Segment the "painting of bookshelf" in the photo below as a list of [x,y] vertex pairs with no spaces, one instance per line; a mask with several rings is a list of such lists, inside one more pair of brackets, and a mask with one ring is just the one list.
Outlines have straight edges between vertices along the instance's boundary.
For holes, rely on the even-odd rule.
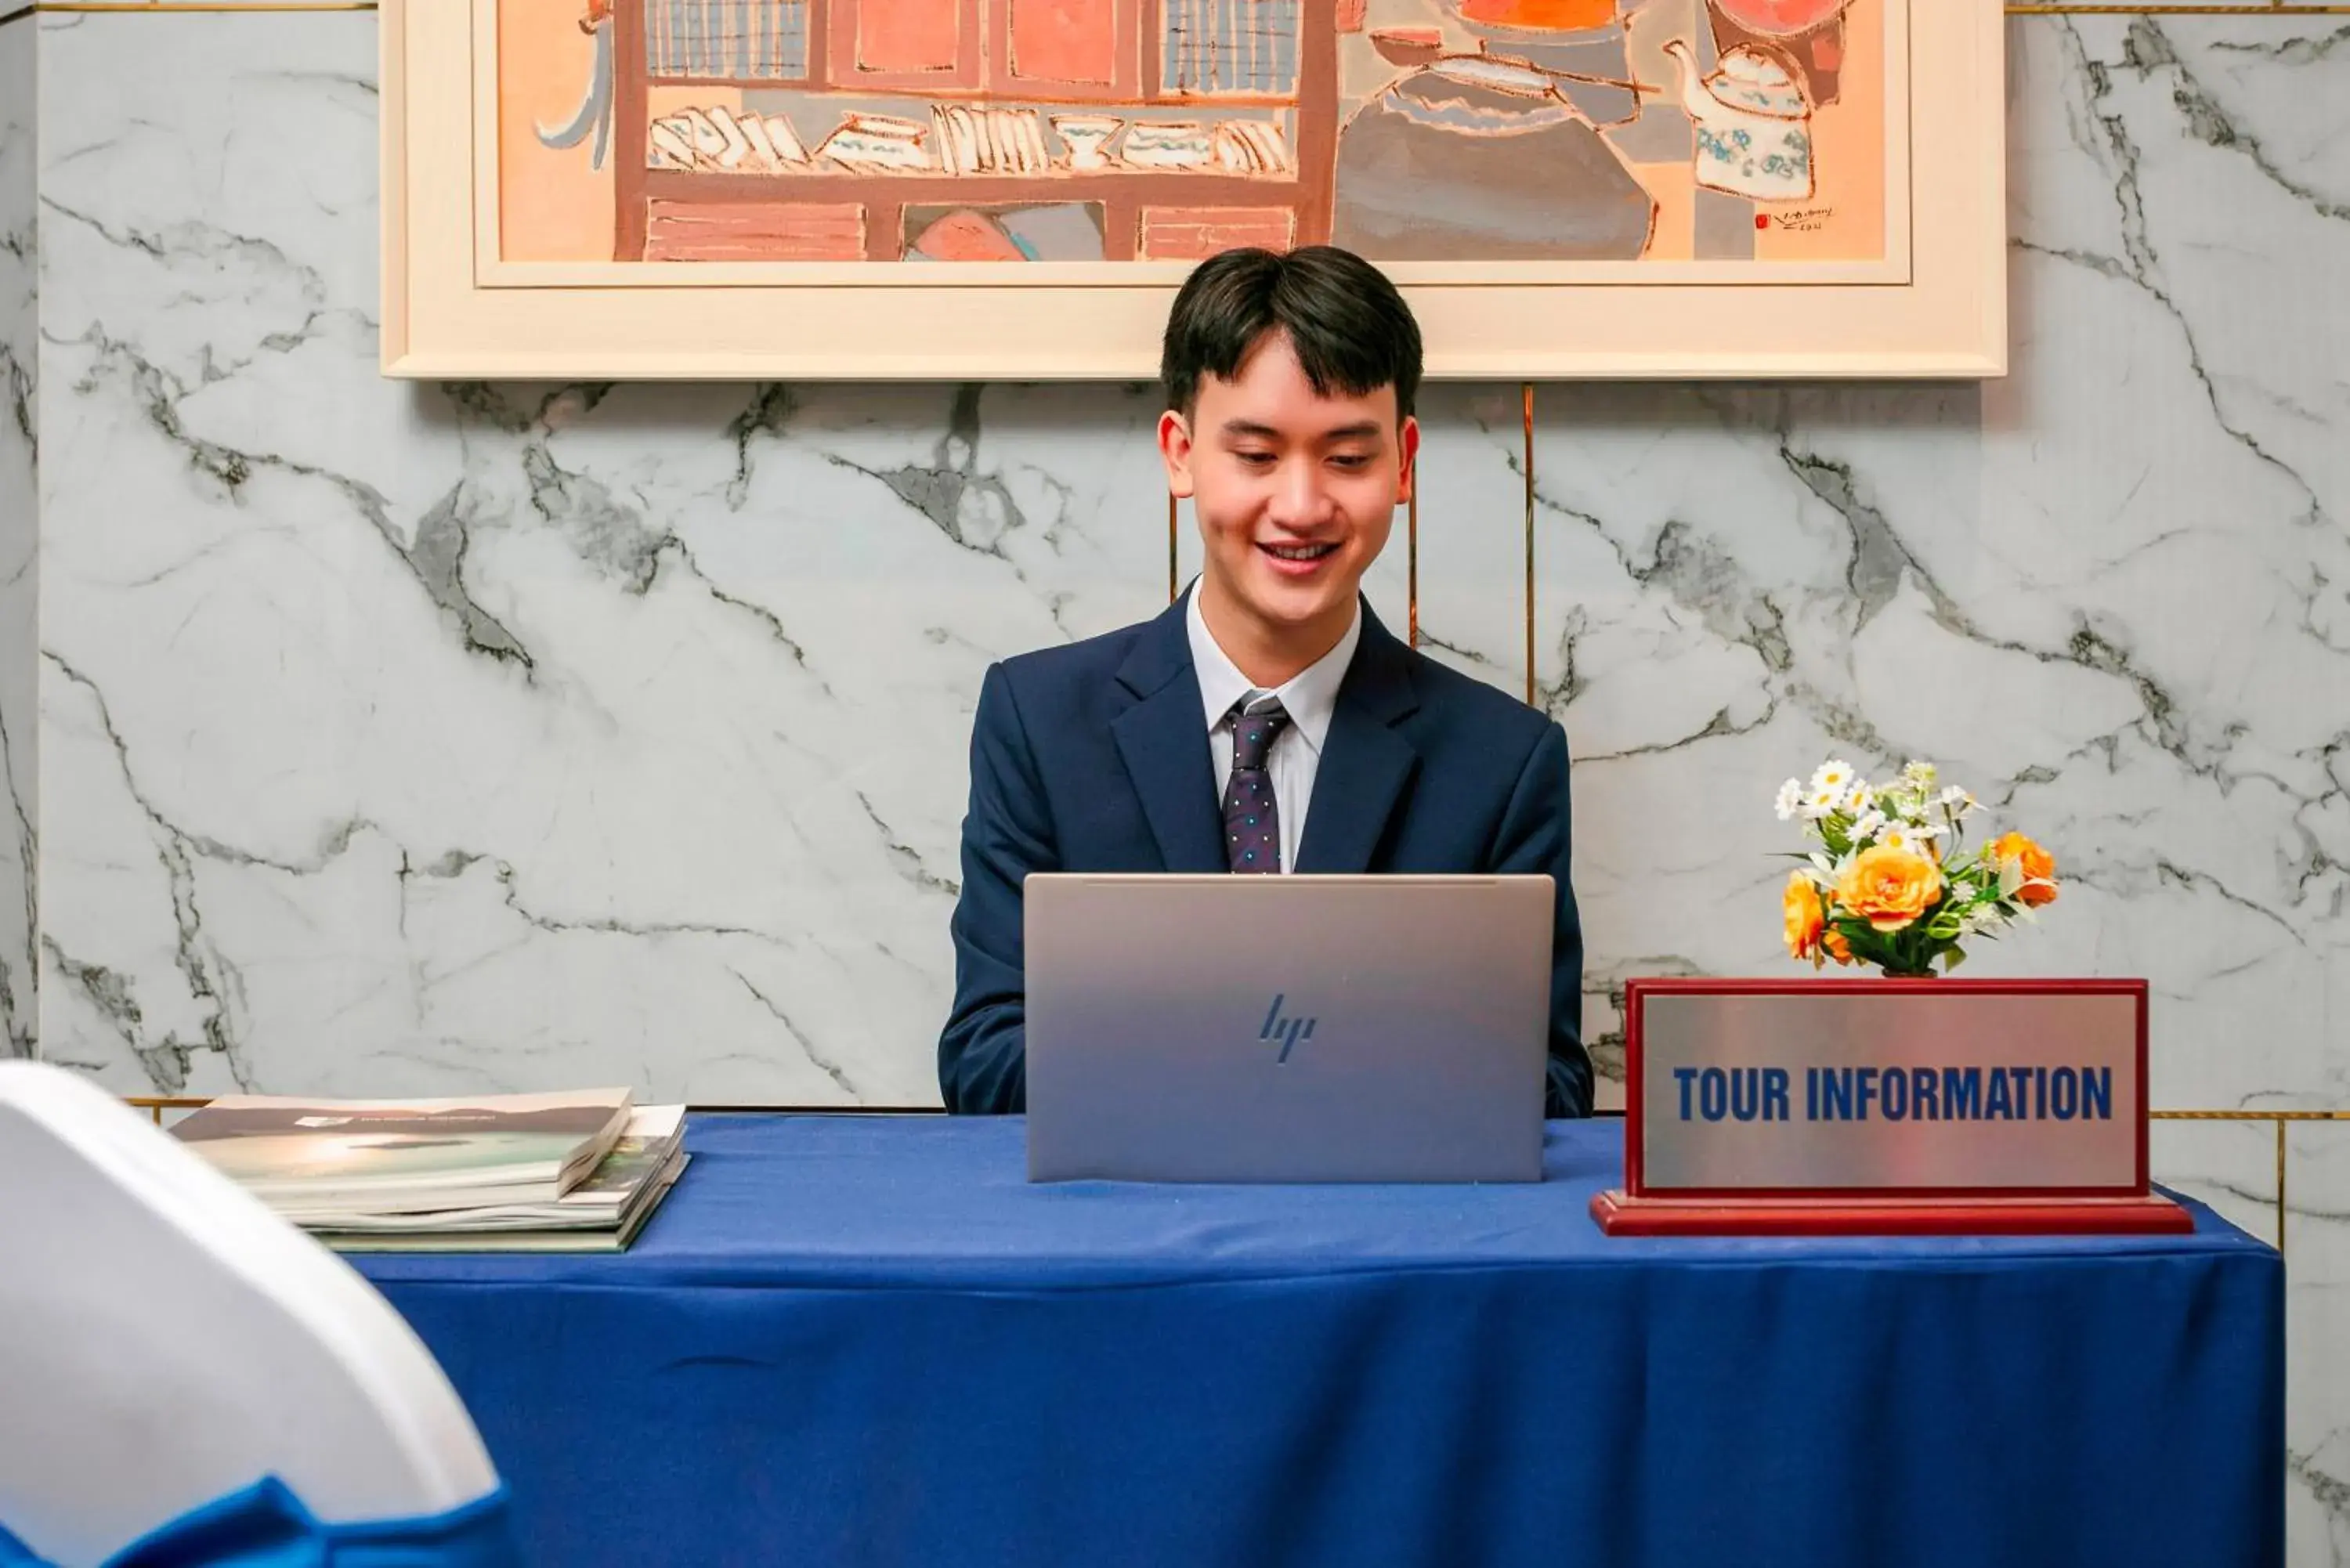
[[1329,0],[622,0],[593,7],[587,26],[609,26],[615,177],[614,260],[1078,261],[1190,260],[1237,244],[1290,245],[1328,238],[1336,102],[1336,15]]
[[1887,95],[1908,0],[475,0],[497,5],[504,259],[754,263],[1188,262],[1232,245],[1336,243],[1384,262],[1867,263],[1887,258],[1895,166]]
[[1386,267],[1428,321],[1439,375],[1994,375],[2004,363],[2003,40],[1996,7],[1913,0],[375,0],[383,15],[385,367],[399,375],[1148,376],[1172,294],[1200,258],[1239,245],[1339,244]]

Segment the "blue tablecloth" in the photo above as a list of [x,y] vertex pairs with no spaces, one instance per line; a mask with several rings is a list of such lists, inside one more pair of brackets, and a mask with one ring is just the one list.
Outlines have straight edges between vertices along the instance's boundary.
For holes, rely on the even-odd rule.
[[2191,1237],[1610,1241],[1586,1217],[1591,1193],[1619,1179],[1620,1123],[1553,1125],[1540,1187],[1245,1188],[1027,1185],[1021,1122],[864,1117],[701,1117],[688,1130],[694,1164],[625,1257],[365,1257],[359,1264],[418,1329],[466,1398],[511,1491],[526,1549],[546,1563],[959,1565],[1555,1564],[2269,1567],[2282,1560],[2282,1275],[2276,1253],[2198,1208]]
[[[173,1519],[109,1555],[101,1568],[515,1568],[521,1563],[506,1497],[501,1490],[433,1517],[337,1522],[318,1520],[282,1480],[266,1477]],[[0,1522],[0,1568],[53,1568],[50,1564]]]

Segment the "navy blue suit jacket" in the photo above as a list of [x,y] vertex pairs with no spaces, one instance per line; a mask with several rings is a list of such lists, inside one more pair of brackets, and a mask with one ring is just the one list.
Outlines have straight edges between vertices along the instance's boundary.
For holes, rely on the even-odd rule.
[[[1207,728],[1180,601],[1154,620],[1086,641],[1013,658],[987,671],[974,719],[969,810],[962,838],[962,885],[951,928],[957,953],[956,996],[940,1044],[940,1084],[951,1112],[1014,1113],[1024,1109],[1024,877],[1031,872],[1211,873],[1227,869]],[[1299,873],[1551,874],[1557,892],[1546,1101],[1552,1117],[1589,1114],[1593,1072],[1579,1036],[1583,944],[1569,876],[1568,752],[1563,730],[1540,711],[1422,657],[1386,631],[1365,605],[1361,638],[1342,685],[1321,758],[1295,868]]]

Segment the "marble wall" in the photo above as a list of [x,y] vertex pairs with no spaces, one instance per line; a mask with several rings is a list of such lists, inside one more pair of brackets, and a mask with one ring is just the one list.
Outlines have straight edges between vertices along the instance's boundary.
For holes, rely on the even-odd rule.
[[[348,12],[40,16],[40,1050],[125,1091],[429,1091],[615,1080],[704,1102],[933,1104],[970,709],[992,659],[1141,618],[1166,601],[1170,543],[1146,388],[406,385],[376,376],[374,18]],[[1536,393],[1533,685],[1572,739],[1592,1033],[1614,1072],[1615,989],[1635,973],[1780,971],[1773,787],[1832,751],[1877,768],[1926,753],[2056,850],[2069,889],[2038,931],[1977,957],[1978,972],[2146,974],[2154,981],[2156,1103],[2209,1108],[2350,1105],[2350,17],[2046,16],[2011,23],[2014,375],[1980,387],[1543,386]],[[1520,389],[1445,385],[1430,390],[1418,603],[1430,650],[1518,692],[1529,682]],[[2350,1127],[2311,1124],[2291,1139],[2295,1561],[2350,1554]],[[15,861],[32,827],[26,541],[0,527],[0,701],[17,812],[0,835],[0,951],[20,1040],[31,1028]],[[2267,1127],[2164,1127],[2158,1172],[2266,1232],[2277,1181]],[[25,99],[0,97],[0,234],[24,235]],[[0,518],[19,517],[29,448],[0,418]],[[1402,530],[1370,587],[1382,617],[1405,619]],[[13,244],[0,263],[0,319],[20,322],[30,282]],[[34,26],[0,26],[0,68],[17,83]]]
[[35,934],[36,784],[37,579],[36,566],[37,503],[34,443],[36,244],[36,35],[29,0],[0,0],[0,1058],[30,1054],[36,1047],[37,959]]

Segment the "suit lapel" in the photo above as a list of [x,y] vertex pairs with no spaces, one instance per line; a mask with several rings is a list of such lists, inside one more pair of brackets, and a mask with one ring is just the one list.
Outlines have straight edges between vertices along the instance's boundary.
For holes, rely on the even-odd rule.
[[1227,869],[1202,700],[1190,654],[1183,599],[1145,628],[1116,678],[1139,701],[1111,722],[1115,740],[1168,873],[1212,873]]
[[1340,691],[1318,769],[1295,870],[1301,873],[1360,874],[1370,871],[1372,856],[1418,765],[1419,752],[1393,725],[1419,707],[1407,649],[1381,626],[1366,605],[1361,639]]

